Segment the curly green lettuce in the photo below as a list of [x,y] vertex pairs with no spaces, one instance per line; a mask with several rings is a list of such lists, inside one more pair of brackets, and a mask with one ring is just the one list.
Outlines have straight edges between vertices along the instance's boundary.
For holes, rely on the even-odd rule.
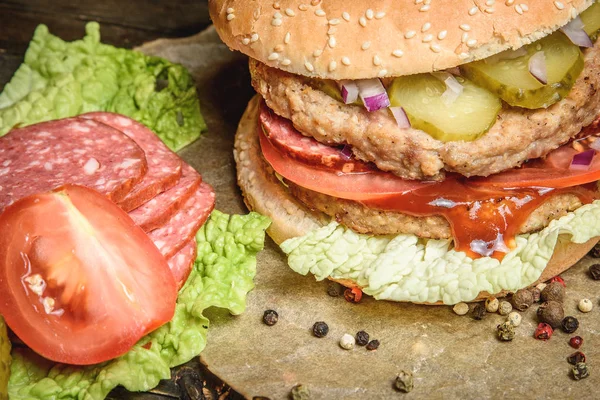
[[197,139],[206,126],[200,111],[199,102],[192,77],[184,67],[161,58],[148,56],[136,51],[113,47],[100,42],[100,29],[97,23],[87,23],[85,37],[81,40],[66,42],[50,33],[45,25],[38,25],[26,54],[24,61],[0,95],[0,137],[13,128],[50,120],[68,117],[91,111],[109,111],[126,115],[146,125],[158,135],[172,150],[177,151]]
[[202,313],[209,307],[227,308],[234,316],[245,311],[247,293],[254,288],[253,279],[256,272],[256,254],[264,247],[265,231],[270,223],[269,219],[256,213],[230,216],[215,210],[208,221],[197,233],[198,253],[194,268],[179,294],[174,317],[170,322],[140,340],[128,353],[117,359],[93,366],[79,367],[53,363],[44,359],[27,349],[21,348],[13,350],[13,360],[9,385],[10,400],[29,399],[67,399],[90,400],[104,399],[113,388],[120,385],[131,391],[146,391],[156,386],[160,380],[170,378],[170,368],[185,363],[200,353],[206,344],[209,321]]

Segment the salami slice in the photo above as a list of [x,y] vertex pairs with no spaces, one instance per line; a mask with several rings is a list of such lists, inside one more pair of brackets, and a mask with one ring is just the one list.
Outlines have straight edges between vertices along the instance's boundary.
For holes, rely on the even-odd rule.
[[180,250],[177,253],[167,260],[172,273],[178,288],[181,288],[187,279],[193,267],[196,258],[197,250],[197,244],[195,239],[192,239],[184,245],[184,247]]
[[8,205],[19,199],[35,193],[44,192],[68,183],[82,185],[96,190],[116,202],[124,198],[143,177],[147,169],[146,159],[143,150],[131,139],[120,131],[95,121],[75,117],[41,123],[13,130],[0,139],[0,212]]
[[163,226],[148,233],[148,235],[165,258],[170,258],[182,248],[188,241],[192,239],[200,228],[204,223],[213,209],[215,202],[215,194],[213,188],[209,185],[203,182],[200,186],[179,211]]
[[183,162],[183,172],[180,180],[174,187],[160,194],[151,200],[145,203],[141,206],[129,212],[130,218],[147,233],[166,224],[169,220],[187,201],[197,190],[202,181],[201,176],[190,166]]
[[181,176],[182,164],[180,157],[169,149],[165,145],[156,134],[142,124],[128,117],[113,113],[101,112],[94,112],[81,115],[80,117],[94,120],[112,127],[121,131],[137,143],[146,154],[148,169],[144,177],[118,204],[124,211],[130,211],[138,207],[176,184]]

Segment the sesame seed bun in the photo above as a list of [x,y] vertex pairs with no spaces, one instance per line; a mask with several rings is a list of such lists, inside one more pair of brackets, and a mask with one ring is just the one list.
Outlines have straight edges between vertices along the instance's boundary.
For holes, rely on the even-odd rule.
[[592,4],[593,0],[531,0],[524,2],[517,0],[402,0],[375,2],[339,0],[270,1],[260,0],[209,0],[209,8],[211,17],[219,35],[228,46],[273,67],[297,74],[328,79],[358,79],[389,76],[400,76],[446,69],[468,62],[485,58],[508,49],[515,49],[539,39],[560,28]]
[[[261,100],[258,94],[250,102],[239,124],[235,139],[234,155],[237,166],[237,174],[238,184],[241,188],[245,203],[249,209],[267,216],[273,221],[267,231],[270,237],[278,244],[290,238],[304,235],[327,224],[331,220],[324,213],[311,211],[290,195],[283,184],[276,178],[274,173],[262,158],[257,133],[259,104]],[[563,272],[587,254],[600,238],[596,237],[582,244],[573,243],[568,235],[560,235],[552,257],[539,279],[533,285],[545,281]],[[338,282],[348,287],[359,287],[353,280],[339,280]],[[486,292],[480,292],[475,301],[484,299],[493,295]],[[493,293],[498,297],[509,293],[504,291],[499,293]]]

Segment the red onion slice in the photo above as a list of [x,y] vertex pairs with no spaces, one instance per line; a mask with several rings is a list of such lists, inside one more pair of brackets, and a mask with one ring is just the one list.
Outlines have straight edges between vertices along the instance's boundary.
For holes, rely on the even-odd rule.
[[390,106],[390,101],[384,86],[379,79],[367,79],[356,81],[359,91],[359,95],[363,102],[366,109],[370,112],[385,108]]
[[588,48],[593,46],[593,42],[591,40],[589,36],[585,31],[583,22],[579,16],[572,20],[566,25],[561,28],[561,30],[572,42],[574,44],[578,46]]
[[531,75],[544,85],[548,84],[547,73],[547,69],[545,55],[543,51],[537,52],[530,58],[528,68]]
[[402,107],[391,107],[389,108],[393,115],[399,127],[403,129],[412,127],[411,126],[411,124],[405,111]]
[[600,138],[596,138],[589,146],[591,148],[597,151],[600,151]]
[[345,104],[354,103],[358,99],[359,91],[357,84],[353,81],[349,80],[343,80],[339,82],[342,98]]
[[344,145],[340,153],[341,157],[346,160],[350,160],[352,156],[352,153],[351,146],[347,145]]
[[447,72],[435,72],[431,74],[438,79],[444,82],[446,86],[446,90],[442,95],[442,101],[448,106],[455,102],[458,97],[462,94],[464,88],[452,74]]
[[596,153],[596,150],[590,149],[574,155],[569,168],[572,170],[588,170],[591,164]]

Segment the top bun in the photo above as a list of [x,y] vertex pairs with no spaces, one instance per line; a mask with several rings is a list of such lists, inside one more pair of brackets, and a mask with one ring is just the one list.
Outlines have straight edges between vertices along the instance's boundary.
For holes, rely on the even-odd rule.
[[592,4],[593,0],[398,0],[374,1],[344,0],[284,0],[278,1],[256,0],[209,0],[210,15],[219,35],[228,46],[273,67],[297,74],[327,79],[359,79],[390,76],[400,76],[446,69],[468,62],[485,58],[508,49],[515,49],[544,37],[567,23]]

